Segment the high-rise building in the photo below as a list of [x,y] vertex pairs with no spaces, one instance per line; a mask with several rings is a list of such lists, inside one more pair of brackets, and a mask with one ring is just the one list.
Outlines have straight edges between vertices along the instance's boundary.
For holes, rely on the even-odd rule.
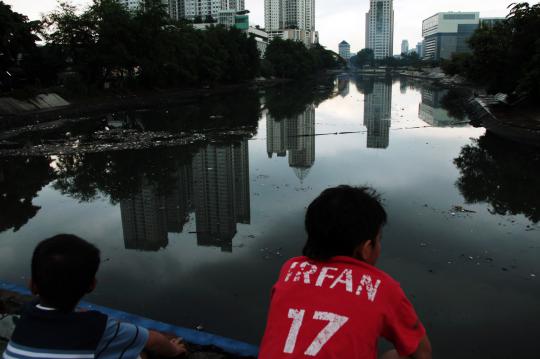
[[315,162],[315,105],[309,105],[304,112],[297,116],[278,120],[267,114],[267,151],[270,158],[276,153],[280,157],[288,156],[289,165],[293,170],[298,178],[302,181],[306,178]]
[[478,12],[446,12],[444,13],[439,13],[423,21],[422,31],[424,39],[423,59],[430,60],[450,59],[454,53],[467,53],[471,51],[467,41],[479,26],[480,21]]
[[505,21],[506,21],[506,18],[500,17],[495,17],[491,18],[480,18],[480,26],[483,28],[492,28],[496,25]]
[[175,20],[179,20],[185,18],[185,0],[169,0],[168,3],[168,11],[171,18]]
[[308,46],[316,42],[318,38],[315,29],[315,0],[265,0],[265,28],[268,33],[271,40],[277,37],[303,42]]
[[343,59],[348,60],[351,58],[351,50],[349,42],[343,41],[339,44],[339,54]]
[[183,0],[184,6],[184,16],[189,19],[194,19],[200,16],[203,20],[207,17],[211,17],[216,20],[218,19],[218,15],[220,11],[227,10],[241,11],[245,9],[244,4],[244,0]]
[[418,42],[416,46],[416,52],[420,58],[423,58],[424,56],[424,43],[422,42]]
[[366,16],[366,43],[365,47],[373,50],[375,59],[382,59],[393,56],[394,21],[393,0],[370,0],[370,9]]
[[373,91],[365,95],[364,116],[364,124],[367,129],[367,148],[383,149],[389,147],[389,139],[391,123],[392,86],[392,84],[384,81],[375,81],[373,84]]
[[197,239],[198,245],[203,246],[215,246],[226,252],[232,251],[232,241],[237,231],[237,223],[250,223],[249,164],[248,143],[244,139],[240,144],[210,144],[199,150],[193,159],[194,202],[195,206]]
[[401,54],[408,54],[409,52],[409,44],[408,40],[403,40],[401,44]]

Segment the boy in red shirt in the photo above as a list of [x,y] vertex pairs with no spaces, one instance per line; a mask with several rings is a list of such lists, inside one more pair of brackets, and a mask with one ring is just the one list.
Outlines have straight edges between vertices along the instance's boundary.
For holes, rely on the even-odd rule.
[[395,350],[385,353],[382,358],[387,359],[402,358],[431,359],[431,345],[424,328],[399,284],[388,275],[374,266],[381,252],[381,233],[387,217],[376,193],[372,189],[342,186],[326,190],[308,207],[305,223],[308,239],[303,251],[304,257],[294,258],[286,262],[272,291],[272,299],[265,333],[260,350],[259,359],[300,358],[338,358],[373,359],[377,357],[377,341],[382,336],[395,345]]

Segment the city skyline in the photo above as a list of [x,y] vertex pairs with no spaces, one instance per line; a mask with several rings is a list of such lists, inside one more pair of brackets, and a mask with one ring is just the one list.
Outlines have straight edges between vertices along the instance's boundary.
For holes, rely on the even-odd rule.
[[[495,0],[488,2],[480,0],[440,0],[436,1],[420,0],[394,0],[395,21],[394,40],[394,53],[399,53],[402,39],[408,39],[410,44],[416,44],[422,40],[422,21],[438,12],[455,11],[479,11],[482,17],[496,17],[505,16],[509,13],[507,7],[514,1],[508,0]],[[339,43],[344,40],[351,44],[351,52],[355,53],[364,47],[365,37],[365,14],[369,9],[369,0],[358,1],[354,0],[323,1],[319,0],[316,4],[316,29],[319,33],[321,44],[337,52]],[[5,0],[14,10],[22,13],[33,19],[38,19],[41,13],[48,13],[56,7],[56,0],[41,0],[38,4],[33,0]],[[250,10],[250,24],[264,26],[264,0],[245,0],[245,8]],[[89,4],[91,0],[74,0],[73,4],[84,5]]]

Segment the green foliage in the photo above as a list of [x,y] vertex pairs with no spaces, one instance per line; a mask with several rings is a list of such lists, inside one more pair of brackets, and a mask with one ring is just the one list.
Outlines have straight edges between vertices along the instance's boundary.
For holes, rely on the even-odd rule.
[[283,40],[276,37],[269,45],[266,51],[265,58],[265,62],[263,66],[263,70],[281,78],[291,78],[296,79],[309,77],[323,70],[337,68],[344,65],[343,60],[340,59],[338,55],[317,44],[309,49],[302,43],[290,40]]
[[259,73],[260,61],[255,39],[236,29],[227,30],[224,26],[213,26],[205,31],[198,31],[185,21],[170,21],[161,0],[146,0],[144,8],[132,14],[115,0],[94,0],[93,4],[85,11],[80,13],[71,5],[61,4],[58,10],[46,17],[45,22],[48,31],[46,48],[62,49],[59,55],[66,66],[80,74],[83,81],[98,88],[107,82],[116,86],[140,85],[148,87],[180,86],[204,83],[210,84],[219,83],[240,82],[254,78]]
[[374,53],[372,49],[366,48],[361,50],[354,56],[350,60],[353,65],[357,67],[370,66],[374,66],[375,62],[374,57]]
[[506,20],[491,27],[481,27],[474,33],[469,42],[472,52],[471,56],[461,55],[454,56],[450,61],[443,64],[443,69],[449,74],[460,74],[486,87],[491,93],[500,92],[511,93],[515,92],[529,95],[532,98],[538,98],[540,94],[540,4],[530,5],[526,3],[519,3],[513,5]]

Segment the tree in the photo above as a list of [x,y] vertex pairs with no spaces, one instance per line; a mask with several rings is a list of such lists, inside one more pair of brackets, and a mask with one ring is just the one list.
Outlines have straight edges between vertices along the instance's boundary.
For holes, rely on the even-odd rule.
[[[0,82],[3,82],[5,71],[12,67],[17,66],[24,69],[29,62],[31,56],[35,55],[36,47],[36,43],[39,39],[38,35],[41,30],[41,26],[39,21],[29,21],[27,17],[11,10],[11,6],[7,5],[2,1],[0,1]],[[7,84],[6,88],[10,87],[11,84]]]
[[301,78],[313,74],[314,68],[313,59],[305,45],[303,43],[290,40],[283,40],[279,38],[276,38],[269,44],[265,54],[265,58],[271,65],[276,76],[283,78]]
[[357,55],[352,57],[351,61],[354,65],[358,67],[369,66],[374,66],[375,59],[374,58],[374,53],[372,49],[366,48],[361,50],[360,50]]

